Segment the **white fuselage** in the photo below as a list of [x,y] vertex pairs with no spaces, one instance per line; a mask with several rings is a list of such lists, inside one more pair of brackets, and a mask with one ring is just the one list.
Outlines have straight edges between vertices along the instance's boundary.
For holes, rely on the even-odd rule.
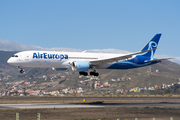
[[[66,52],[48,51],[23,51],[25,52],[20,52],[13,55],[7,62],[12,65],[16,66],[27,67],[31,67],[48,68],[69,68],[71,67],[70,63],[74,61],[87,61],[87,62],[104,59],[107,58],[112,58],[117,57],[122,55],[118,54],[114,54],[98,53],[92,53],[74,52]],[[101,68],[102,66],[98,67]]]

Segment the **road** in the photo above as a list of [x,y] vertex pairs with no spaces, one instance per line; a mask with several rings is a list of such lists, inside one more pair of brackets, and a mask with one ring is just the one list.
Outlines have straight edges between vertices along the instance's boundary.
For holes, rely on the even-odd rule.
[[[90,108],[109,107],[163,107],[167,106],[172,107],[180,107],[180,97],[28,97],[24,96],[26,97],[0,97],[0,101],[4,101],[8,100],[13,101],[47,101],[47,103],[39,103],[21,104],[0,104],[0,109],[27,109],[46,108]],[[71,103],[48,103],[48,100],[55,101],[61,100],[66,101],[66,100],[70,101],[77,100],[84,100],[82,99],[86,99],[87,102]],[[127,100],[127,102],[112,102],[114,103],[102,102],[106,100]],[[131,102],[129,101],[128,103],[128,100],[142,100],[143,102]],[[172,101],[170,102],[158,102],[160,101]],[[150,101],[155,101],[157,102],[149,102]],[[95,102],[89,102],[91,101],[97,101]],[[148,100],[149,100],[148,103],[147,100]],[[155,100],[160,100],[158,101]]]
[[0,104],[0,109],[29,109],[46,108],[97,108],[112,107],[110,108],[115,107],[168,107],[166,106],[171,107],[180,107],[180,102],[137,102],[131,103],[133,102],[129,103],[131,102],[123,103],[104,103],[98,102],[96,103],[41,103],[25,104]]
[[180,97],[32,97],[34,96],[30,97],[26,96],[25,97],[21,97],[17,96],[19,97],[0,97],[0,100],[81,100],[85,99],[88,100],[92,100],[96,101],[96,100],[100,101],[107,100],[180,100]]

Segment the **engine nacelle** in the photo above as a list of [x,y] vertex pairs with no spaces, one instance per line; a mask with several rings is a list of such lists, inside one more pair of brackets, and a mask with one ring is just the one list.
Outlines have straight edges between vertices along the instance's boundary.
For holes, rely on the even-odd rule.
[[72,67],[73,65],[72,70],[75,71],[81,72],[84,71],[88,71],[90,67],[89,63],[85,61],[76,61],[72,62]]

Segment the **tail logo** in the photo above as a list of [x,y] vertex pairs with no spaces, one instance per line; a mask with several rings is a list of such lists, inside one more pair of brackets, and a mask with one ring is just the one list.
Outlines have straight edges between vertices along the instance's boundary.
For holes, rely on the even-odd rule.
[[[148,50],[153,49],[158,47],[156,46],[158,46],[156,42],[152,41],[150,41],[148,45],[147,51]],[[151,50],[153,51],[149,51],[142,54],[142,55],[146,55],[146,53],[149,57],[153,58],[153,57],[155,50]]]

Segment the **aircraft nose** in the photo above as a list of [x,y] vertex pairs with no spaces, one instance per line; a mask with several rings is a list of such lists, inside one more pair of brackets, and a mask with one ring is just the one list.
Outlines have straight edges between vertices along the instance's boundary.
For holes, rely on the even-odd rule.
[[10,57],[7,62],[8,64],[12,64],[12,59]]

